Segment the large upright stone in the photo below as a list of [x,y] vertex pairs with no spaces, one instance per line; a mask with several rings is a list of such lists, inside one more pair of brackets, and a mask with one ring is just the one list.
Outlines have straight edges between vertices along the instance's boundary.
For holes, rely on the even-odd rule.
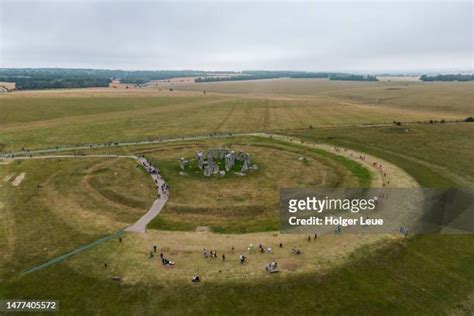
[[180,168],[183,172],[185,169],[185,167],[187,163],[187,160],[184,159],[184,157],[181,157],[179,160]]
[[202,151],[197,151],[196,154],[196,159],[198,167],[201,170],[203,170],[204,159],[204,155]]
[[211,168],[209,164],[205,163],[203,166],[203,172],[204,176],[208,177],[211,176],[212,172]]
[[234,156],[234,152],[232,152],[225,155],[225,168],[228,173],[232,168],[234,165],[235,161]]

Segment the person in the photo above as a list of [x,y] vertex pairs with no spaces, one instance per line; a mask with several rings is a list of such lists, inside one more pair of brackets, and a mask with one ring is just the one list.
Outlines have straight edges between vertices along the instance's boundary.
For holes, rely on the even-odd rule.
[[318,239],[317,238],[317,233],[315,233],[314,236],[314,240]]
[[222,260],[225,261],[225,254],[222,255]]
[[155,253],[157,250],[157,246],[155,245],[153,247]]
[[122,241],[122,237],[119,237],[119,243],[123,242]]
[[279,247],[282,248],[283,248],[283,246],[282,242],[280,242]]
[[240,263],[243,264],[245,262],[246,258],[244,255],[240,255]]
[[309,235],[307,240],[308,240],[309,243],[311,241],[311,237]]
[[408,237],[408,227],[403,227],[403,231],[404,237]]
[[301,254],[301,251],[298,249],[294,247],[292,249],[292,253],[295,254],[299,254],[297,255]]
[[150,251],[149,255],[149,259],[153,258],[154,256],[153,252]]
[[271,263],[267,263],[265,267],[265,269],[266,271],[271,273],[278,272],[277,264],[276,260],[275,262],[273,259]]
[[270,247],[267,248],[267,253],[271,254],[272,252],[272,248]]
[[171,261],[168,259],[164,257],[162,259],[163,266],[164,265],[170,266],[176,264],[172,261]]
[[107,268],[108,266],[108,264],[106,263],[104,263],[104,268]]

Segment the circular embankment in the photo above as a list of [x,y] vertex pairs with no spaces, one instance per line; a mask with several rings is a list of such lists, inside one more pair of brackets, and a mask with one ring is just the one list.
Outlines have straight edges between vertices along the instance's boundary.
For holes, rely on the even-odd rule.
[[[91,266],[96,264],[97,258],[104,258],[113,264],[126,261],[137,265],[122,264],[123,269],[116,272],[124,276],[124,280],[132,282],[146,282],[149,272],[144,273],[142,277],[137,275],[142,268],[155,270],[163,268],[155,261],[141,262],[143,254],[147,254],[152,245],[158,245],[158,250],[166,253],[180,264],[180,268],[169,274],[184,281],[190,274],[198,272],[219,281],[220,265],[210,266],[211,262],[207,260],[202,262],[202,248],[215,249],[229,257],[234,261],[239,254],[248,252],[249,257],[255,259],[253,249],[248,249],[251,244],[255,247],[261,243],[265,245],[266,253],[269,246],[273,251],[264,257],[260,257],[244,268],[238,265],[229,270],[229,274],[223,274],[224,278],[244,278],[249,268],[253,274],[268,278],[267,274],[262,274],[261,263],[272,258],[277,259],[282,263],[280,271],[291,273],[312,271],[318,268],[333,266],[332,262],[343,262],[348,255],[357,248],[368,243],[374,244],[383,239],[394,240],[396,236],[379,235],[363,236],[330,236],[318,237],[317,242],[308,243],[305,236],[297,235],[290,236],[280,234],[276,232],[268,232],[241,234],[217,234],[203,230],[205,232],[181,232],[148,230],[148,234],[127,234],[124,238],[129,239],[131,248],[126,251],[114,252],[115,246],[110,246],[111,241],[107,242],[91,251],[93,258],[88,254],[84,254],[71,261],[72,266],[79,271],[85,272],[84,268],[88,267],[94,270]],[[328,145],[304,143],[299,140],[282,136],[262,134],[246,134],[250,136],[265,139],[271,138],[289,144],[321,149],[345,157],[349,160],[365,165],[374,175],[372,185],[379,186],[385,183],[387,187],[416,187],[416,183],[406,172],[395,166],[375,157],[348,150],[340,150]],[[301,249],[304,255],[292,257],[291,250],[292,246]],[[8,160],[25,159],[45,159],[53,156],[16,157]],[[55,155],[53,157],[75,158],[79,159],[93,156]],[[298,163],[306,163],[309,156],[302,160],[298,158],[289,160]],[[93,155],[97,157],[122,157],[119,155]],[[265,172],[265,163],[263,163],[259,172]],[[175,167],[179,170],[178,162],[174,159]],[[364,155],[366,159],[358,159],[359,155]],[[192,246],[187,240],[194,240]],[[122,156],[135,159],[137,157]],[[292,152],[297,156],[301,153]],[[166,143],[175,143],[168,140]],[[179,139],[176,144],[183,141]],[[194,147],[189,150],[194,151]],[[283,247],[278,246],[282,243]],[[261,146],[257,148],[266,148]],[[252,180],[250,175],[248,179]]]

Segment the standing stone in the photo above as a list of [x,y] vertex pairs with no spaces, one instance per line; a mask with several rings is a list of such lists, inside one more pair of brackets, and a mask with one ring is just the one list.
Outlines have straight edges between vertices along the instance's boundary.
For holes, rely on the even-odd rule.
[[249,168],[248,160],[247,159],[243,161],[243,164],[241,170],[242,173],[248,170]]
[[228,153],[230,154],[226,154],[225,159],[225,168],[228,173],[232,168],[234,164],[234,160],[232,154],[233,153]]
[[204,159],[204,155],[202,151],[197,151],[196,154],[196,158],[199,170],[203,170]]
[[210,167],[209,164],[204,164],[203,169],[204,176],[208,177],[212,175],[211,174],[212,172]]
[[185,166],[187,162],[184,158],[185,157],[181,157],[179,160],[180,168],[183,172],[185,170]]

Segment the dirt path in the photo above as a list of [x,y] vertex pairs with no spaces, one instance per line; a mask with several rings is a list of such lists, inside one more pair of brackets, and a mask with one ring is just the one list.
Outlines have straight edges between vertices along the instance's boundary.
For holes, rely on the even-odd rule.
[[418,182],[410,175],[402,169],[397,166],[377,157],[349,149],[321,143],[313,143],[301,140],[297,138],[286,136],[270,134],[255,134],[255,136],[259,136],[281,140],[313,148],[321,149],[344,157],[355,161],[363,165],[373,172],[373,181],[372,186],[375,187],[400,188],[415,188],[419,187]]

